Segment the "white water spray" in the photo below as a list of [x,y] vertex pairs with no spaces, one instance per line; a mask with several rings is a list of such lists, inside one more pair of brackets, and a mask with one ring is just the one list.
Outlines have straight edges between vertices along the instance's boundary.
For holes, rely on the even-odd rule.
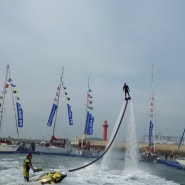
[[[106,154],[107,155],[104,155],[101,165],[101,168],[105,169],[106,168],[110,166],[111,166],[110,163],[111,162],[110,159],[112,155],[112,151],[113,153],[112,149],[114,148],[114,142],[113,144],[110,148]],[[110,144],[113,139],[114,136],[119,125],[119,123],[121,119],[122,115],[124,111],[125,106],[125,102],[124,104],[123,102],[122,107],[116,122],[112,133],[108,143],[106,146],[106,150],[107,148]]]
[[129,170],[130,169],[137,169],[138,161],[138,154],[137,141],[136,137],[135,124],[134,113],[133,108],[132,101],[130,101],[130,113],[129,120],[127,124],[126,135],[126,147],[125,164],[125,169]]
[[[134,113],[133,108],[132,101],[128,101],[130,102],[130,113],[128,122],[126,128],[126,145],[125,164],[125,169],[129,170],[132,169],[137,169],[138,161],[138,156],[137,141],[136,137],[135,124]],[[111,167],[111,162],[112,162],[111,158],[114,156],[113,151],[115,145],[115,141],[111,147],[104,157],[101,164],[101,168],[104,169]],[[114,127],[114,128],[107,146],[108,147],[114,136],[119,124],[125,106],[123,102],[122,108],[119,115]]]

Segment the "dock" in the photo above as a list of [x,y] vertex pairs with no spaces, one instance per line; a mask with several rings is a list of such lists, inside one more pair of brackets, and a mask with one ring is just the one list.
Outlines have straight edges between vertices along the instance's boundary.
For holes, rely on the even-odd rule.
[[158,158],[157,162],[165,165],[171,167],[181,170],[185,170],[185,166],[181,165],[175,161],[171,161],[159,159]]

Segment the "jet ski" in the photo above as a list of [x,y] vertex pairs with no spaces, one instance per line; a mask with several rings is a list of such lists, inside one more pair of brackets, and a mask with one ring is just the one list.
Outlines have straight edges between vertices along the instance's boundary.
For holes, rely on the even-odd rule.
[[48,172],[41,175],[40,175],[36,181],[36,182],[40,182],[42,184],[56,184],[61,182],[67,175],[67,173],[63,173],[54,171],[50,172]]

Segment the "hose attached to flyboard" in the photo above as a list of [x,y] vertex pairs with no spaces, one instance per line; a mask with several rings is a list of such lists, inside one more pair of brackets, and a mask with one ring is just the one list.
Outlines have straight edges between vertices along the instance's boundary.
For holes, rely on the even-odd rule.
[[118,126],[113,138],[111,142],[107,148],[104,152],[103,154],[102,154],[97,158],[93,161],[85,165],[74,169],[68,170],[68,172],[71,172],[79,170],[84,168],[94,163],[104,156],[107,151],[108,151],[112,144],[117,134],[122,121],[127,107],[128,101],[128,99],[126,99],[126,102],[125,107],[123,112]]

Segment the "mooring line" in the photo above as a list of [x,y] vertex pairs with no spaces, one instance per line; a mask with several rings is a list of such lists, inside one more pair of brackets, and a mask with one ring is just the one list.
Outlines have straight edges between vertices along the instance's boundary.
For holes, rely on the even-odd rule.
[[71,172],[79,170],[84,168],[88,166],[89,166],[97,161],[105,155],[111,146],[117,134],[123,119],[127,106],[128,102],[129,99],[125,99],[126,101],[125,107],[123,112],[118,126],[113,138],[111,142],[107,148],[103,153],[104,154],[102,154],[97,158],[93,161],[85,165],[74,169],[68,170],[68,172]]

